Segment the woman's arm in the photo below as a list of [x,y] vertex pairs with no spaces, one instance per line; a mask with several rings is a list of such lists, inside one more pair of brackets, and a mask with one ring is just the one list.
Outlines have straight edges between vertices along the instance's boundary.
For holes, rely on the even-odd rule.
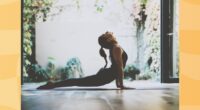
[[123,68],[122,53],[123,52],[121,48],[118,46],[117,46],[113,48],[113,56],[115,61],[117,65],[117,72],[118,76],[116,80],[116,83],[117,87],[124,88],[123,81],[124,75]]
[[120,88],[119,79],[117,78],[115,79],[117,88]]

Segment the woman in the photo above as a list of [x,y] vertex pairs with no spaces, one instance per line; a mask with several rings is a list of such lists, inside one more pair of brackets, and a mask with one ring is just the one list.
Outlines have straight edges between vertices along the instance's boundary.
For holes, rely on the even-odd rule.
[[[101,47],[99,52],[102,57],[104,58],[106,63],[104,67],[98,71],[96,75],[88,76],[83,78],[71,79],[66,80],[58,82],[49,82],[46,84],[42,86],[38,87],[38,89],[50,89],[58,87],[79,86],[86,87],[98,86],[101,86],[109,83],[113,81],[114,80],[116,80],[116,84],[117,88],[123,89],[127,88],[123,86],[123,79],[124,75],[123,68],[125,67],[126,63],[128,57],[125,51],[119,46],[117,41],[116,40],[116,39],[111,32],[106,32],[105,34],[101,35],[98,39],[99,44]],[[106,68],[107,64],[107,56],[103,48],[108,49],[110,53],[110,59],[112,64],[110,68]]]

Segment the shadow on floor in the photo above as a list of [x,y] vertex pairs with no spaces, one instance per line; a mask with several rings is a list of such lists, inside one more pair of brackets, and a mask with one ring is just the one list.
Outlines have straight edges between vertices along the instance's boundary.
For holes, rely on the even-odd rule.
[[[55,91],[112,91],[119,90],[121,89],[113,88],[58,88],[54,89],[50,89],[48,90]],[[173,88],[130,88],[128,89],[122,89],[125,90],[173,90]],[[30,89],[26,90],[22,90],[25,91],[44,91],[44,90]]]

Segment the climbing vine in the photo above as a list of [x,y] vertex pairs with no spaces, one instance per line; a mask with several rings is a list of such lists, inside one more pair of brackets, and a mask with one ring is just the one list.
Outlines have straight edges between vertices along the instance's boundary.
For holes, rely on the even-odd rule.
[[139,66],[143,76],[148,77],[152,79],[159,79],[160,77],[160,16],[159,18],[160,14],[160,2],[156,0],[136,0],[133,7],[134,8],[133,13],[133,15],[137,31],[136,35],[138,42],[138,62],[137,62]]
[[48,12],[49,12],[53,3],[53,1],[51,0],[24,0],[23,17],[23,76],[28,76],[27,72],[31,64],[31,58],[32,52],[33,40],[35,36],[35,22],[36,22],[38,18],[42,18],[44,22],[45,20],[46,22]]

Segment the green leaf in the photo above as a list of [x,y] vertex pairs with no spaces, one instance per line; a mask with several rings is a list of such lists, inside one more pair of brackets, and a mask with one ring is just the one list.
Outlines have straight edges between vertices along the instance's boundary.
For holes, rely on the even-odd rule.
[[25,62],[26,65],[30,65],[31,64],[29,60],[26,59]]

